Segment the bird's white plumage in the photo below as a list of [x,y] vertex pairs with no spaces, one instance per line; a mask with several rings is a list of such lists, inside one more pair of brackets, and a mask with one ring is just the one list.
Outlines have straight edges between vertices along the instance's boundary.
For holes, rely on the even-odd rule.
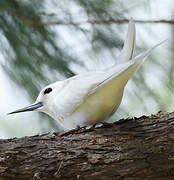
[[128,30],[125,41],[124,40],[124,45],[122,50],[118,59],[119,59],[119,63],[128,61],[129,60],[132,58],[134,52],[136,37],[136,31],[134,22],[132,18],[131,17],[131,21],[130,19]]
[[[48,86],[41,91],[35,103],[37,106],[36,110],[46,113],[56,120],[65,129],[72,129],[81,126],[89,125],[95,123],[105,120],[111,116],[115,112],[119,106],[121,101],[125,85],[132,75],[154,48],[158,46],[159,44],[153,47],[149,50],[132,59],[133,54],[135,45],[135,25],[133,19],[131,19],[129,25],[128,32],[126,38],[123,49],[119,57],[120,63],[116,65],[105,71],[89,72],[75,76],[66,80],[57,82]],[[28,107],[21,110],[15,111],[11,113],[13,113],[31,110],[31,105],[29,110]],[[45,94],[44,91],[49,88],[51,88],[51,92]],[[32,111],[35,106],[32,105]],[[44,106],[38,105],[39,103]]]

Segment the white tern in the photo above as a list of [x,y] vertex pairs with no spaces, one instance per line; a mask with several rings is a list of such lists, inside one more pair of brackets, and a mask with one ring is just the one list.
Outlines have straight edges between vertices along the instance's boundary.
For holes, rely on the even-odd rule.
[[59,125],[63,128],[68,130],[76,128],[93,124],[107,120],[110,116],[114,114],[118,108],[121,102],[125,86],[132,75],[136,70],[144,61],[154,48],[161,44],[161,43],[154,46],[150,49],[142,53],[134,58],[132,58],[134,50],[135,44],[135,38],[136,34],[135,29],[135,24],[132,18],[129,23],[128,31],[126,37],[123,48],[119,57],[119,63],[110,68],[106,70],[102,71],[87,72],[70,78],[63,81],[59,81],[49,85],[42,90],[39,94],[34,104],[24,108],[12,112],[8,114],[10,114],[34,110],[46,113],[54,119],[58,121]]

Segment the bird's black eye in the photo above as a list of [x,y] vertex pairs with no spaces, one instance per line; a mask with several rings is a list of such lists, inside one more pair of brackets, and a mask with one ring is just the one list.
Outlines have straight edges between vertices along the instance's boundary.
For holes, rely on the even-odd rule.
[[47,94],[51,92],[52,90],[52,88],[47,88],[46,90],[45,88],[44,94]]

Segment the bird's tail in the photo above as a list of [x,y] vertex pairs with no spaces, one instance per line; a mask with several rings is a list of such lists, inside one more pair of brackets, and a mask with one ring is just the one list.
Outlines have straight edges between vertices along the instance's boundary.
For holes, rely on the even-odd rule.
[[131,59],[132,59],[136,41],[136,31],[135,24],[133,18],[131,18],[129,22],[128,33],[127,31],[126,39],[125,39],[123,48],[120,55],[118,59],[119,59],[119,63],[123,63],[130,60]]

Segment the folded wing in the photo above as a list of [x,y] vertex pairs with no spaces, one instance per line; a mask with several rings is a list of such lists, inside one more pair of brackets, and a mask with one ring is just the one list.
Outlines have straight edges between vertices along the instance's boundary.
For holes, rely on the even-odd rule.
[[[110,103],[110,98],[117,100],[117,97],[119,97],[127,82],[136,70],[144,61],[149,55],[153,49],[161,44],[161,43],[156,45],[149,50],[141,54],[130,61],[126,62],[122,64],[118,64],[115,68],[115,72],[95,72],[87,73],[83,75],[79,75],[67,80],[66,84],[62,92],[64,96],[63,98],[58,100],[60,107],[62,104],[62,109],[61,113],[64,118],[70,115],[75,112],[85,104],[91,101],[93,103],[96,98],[96,97],[101,99],[101,101]],[[61,92],[60,95],[61,97]]]

